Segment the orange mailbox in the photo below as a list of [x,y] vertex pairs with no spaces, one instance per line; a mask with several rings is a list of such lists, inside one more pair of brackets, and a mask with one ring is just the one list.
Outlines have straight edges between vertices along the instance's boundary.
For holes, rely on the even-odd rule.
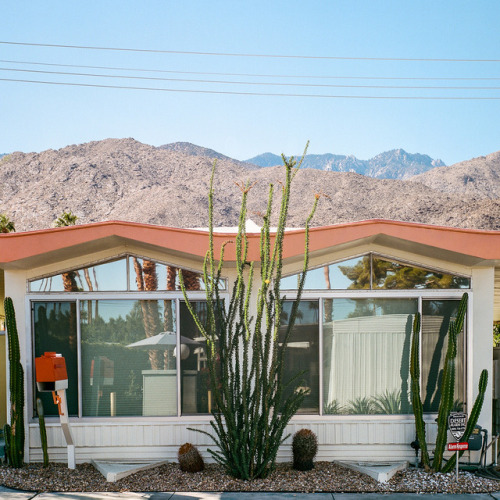
[[61,354],[57,354],[54,352],[46,352],[41,356],[36,358],[35,361],[36,377],[37,387],[40,392],[46,392],[64,390],[68,388],[68,380],[65,359]]

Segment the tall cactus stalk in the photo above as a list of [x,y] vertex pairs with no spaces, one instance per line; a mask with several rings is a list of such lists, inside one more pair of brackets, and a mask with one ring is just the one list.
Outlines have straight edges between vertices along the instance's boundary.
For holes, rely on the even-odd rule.
[[[486,369],[481,372],[478,388],[478,394],[477,396],[467,423],[466,429],[462,438],[462,441],[467,442],[477,423],[483,404],[488,381],[488,373]],[[457,456],[456,452],[445,465],[442,470],[443,473],[451,472],[455,467]],[[464,452],[460,450],[458,460],[462,456]]]
[[39,420],[39,429],[40,433],[41,445],[43,453],[43,463],[44,467],[48,467],[49,463],[48,449],[47,440],[47,435],[46,430],[44,413],[43,404],[40,398],[36,398],[36,404],[37,412]]
[[426,439],[425,426],[423,415],[423,406],[420,393],[420,341],[420,313],[416,313],[413,328],[413,332],[411,348],[410,361],[411,390],[412,404],[414,413],[417,439],[419,443],[421,451],[422,463],[426,470],[430,469],[430,462]]
[[441,397],[438,412],[438,426],[434,456],[432,467],[435,471],[440,471],[447,440],[448,428],[448,417],[453,407],[455,379],[455,363],[457,351],[457,337],[462,330],[464,323],[465,314],[467,309],[468,294],[464,293],[460,302],[458,312],[455,321],[451,322],[448,331],[448,343],[443,372],[441,387]]
[[25,436],[24,421],[24,374],[20,359],[20,349],[14,307],[11,298],[7,297],[4,302],[8,340],[9,371],[10,387],[10,426],[4,426],[4,432],[6,439],[6,453],[9,464],[13,467],[18,468],[23,466]]
[[[457,352],[457,338],[463,329],[468,299],[468,294],[464,293],[460,302],[456,319],[450,323],[448,334],[448,342],[440,390],[440,401],[437,422],[438,427],[433,461],[431,468],[428,454],[423,416],[423,409],[420,394],[420,368],[419,364],[420,348],[419,344],[420,322],[420,316],[417,312],[414,320],[411,352],[410,371],[412,384],[411,388],[413,408],[415,419],[416,433],[422,452],[422,463],[426,471],[443,472],[448,472],[453,469],[456,458],[456,453],[446,465],[442,467],[443,457],[447,440],[448,426],[448,417],[452,409],[454,400],[455,370],[455,363]],[[463,439],[464,441],[468,439],[477,422],[482,406],[486,389],[488,376],[487,370],[483,370],[480,377],[479,386],[479,392],[472,410]]]
[[[242,479],[264,478],[274,469],[278,449],[286,437],[284,433],[286,426],[303,401],[304,393],[299,390],[285,391],[286,387],[294,388],[300,384],[300,378],[288,382],[284,380],[283,368],[285,351],[293,326],[308,267],[308,244],[309,224],[318,203],[318,195],[306,223],[303,271],[296,300],[293,305],[285,335],[279,335],[283,300],[280,294],[283,246],[291,183],[301,162],[283,157],[285,172],[278,225],[273,241],[270,230],[273,195],[273,185],[269,190],[269,197],[260,239],[260,263],[247,262],[248,243],[245,231],[248,193],[252,187],[247,184],[240,185],[243,194],[237,235],[235,239],[237,275],[227,310],[219,293],[219,282],[224,261],[224,244],[219,259],[214,254],[213,227],[213,170],[209,194],[209,227],[210,241],[204,267],[207,303],[207,321],[202,323],[190,304],[182,274],[179,276],[186,303],[200,332],[205,338],[212,396],[214,403],[213,410],[212,433],[205,433],[217,444],[218,450],[209,450],[215,460],[223,466],[229,474]],[[250,301],[255,269],[260,270],[260,281],[255,316],[251,318]]]

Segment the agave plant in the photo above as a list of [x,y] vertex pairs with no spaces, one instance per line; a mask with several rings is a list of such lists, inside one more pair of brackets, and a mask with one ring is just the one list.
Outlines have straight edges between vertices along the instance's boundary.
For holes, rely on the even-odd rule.
[[344,411],[344,406],[335,399],[327,403],[325,403],[323,407],[323,414],[328,415],[335,415],[342,414]]
[[376,395],[372,399],[372,403],[374,407],[376,413],[385,414],[398,414],[402,413],[401,400],[401,390],[388,391],[387,389],[384,393]]
[[349,401],[345,411],[346,414],[372,414],[376,412],[372,399],[367,397],[360,397]]

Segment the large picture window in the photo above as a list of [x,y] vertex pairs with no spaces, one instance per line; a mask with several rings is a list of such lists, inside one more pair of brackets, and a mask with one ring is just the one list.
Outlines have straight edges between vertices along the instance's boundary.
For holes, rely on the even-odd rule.
[[[207,309],[203,294],[204,282],[198,273],[129,255],[111,261],[30,281],[32,300],[33,353],[35,358],[47,351],[56,351],[65,357],[69,375],[68,403],[70,416],[111,418],[126,417],[160,417],[210,414],[213,408],[205,344],[178,289],[181,273],[190,294],[190,302],[202,322]],[[412,325],[416,313],[421,312],[421,394],[425,413],[437,412],[449,323],[456,317],[462,287],[471,287],[469,278],[422,268],[369,254],[311,270],[285,352],[283,379],[285,384],[296,376],[305,397],[299,413],[324,415],[409,414],[411,410],[409,365]],[[463,409],[465,404],[466,336],[466,330],[459,335],[456,369],[455,410]],[[281,316],[278,342],[283,342],[293,303],[285,299]],[[41,396],[47,416],[58,414],[50,393],[38,394],[33,379],[34,397]],[[288,290],[296,290],[297,279],[296,275],[282,279]],[[50,291],[53,300],[40,296]],[[284,390],[295,390],[295,384]]]
[[346,299],[341,298],[324,300],[323,337],[323,384],[324,414],[366,414],[383,413],[387,414],[410,413],[409,367],[410,341],[414,316],[418,309],[418,299]]

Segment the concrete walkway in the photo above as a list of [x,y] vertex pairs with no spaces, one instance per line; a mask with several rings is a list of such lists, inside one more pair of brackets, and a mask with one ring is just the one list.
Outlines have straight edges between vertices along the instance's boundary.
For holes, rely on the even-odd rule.
[[128,492],[118,493],[111,492],[89,493],[68,492],[64,493],[42,493],[24,492],[13,490],[0,486],[0,500],[7,500],[112,500],[116,499],[137,500],[256,500],[260,498],[268,500],[404,500],[500,500],[500,492],[488,494],[410,494],[394,493],[390,494],[368,493],[361,494],[347,493],[281,493],[247,492],[242,493],[232,492],[217,493],[209,492],[173,492],[139,493]]

